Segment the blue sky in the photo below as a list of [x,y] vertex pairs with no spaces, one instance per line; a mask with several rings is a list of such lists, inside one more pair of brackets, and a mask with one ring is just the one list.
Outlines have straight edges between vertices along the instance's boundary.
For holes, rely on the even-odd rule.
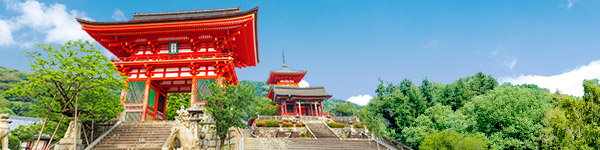
[[538,84],[553,90],[558,89],[569,94],[578,96],[582,94],[581,80],[600,77],[600,45],[600,0],[479,1],[261,1],[88,1],[22,1],[4,0],[0,5],[0,58],[0,66],[28,71],[28,63],[21,53],[23,47],[28,48],[34,43],[57,43],[74,39],[89,39],[75,22],[74,17],[103,21],[127,20],[136,12],[153,12],[218,8],[240,6],[244,11],[258,6],[258,34],[260,63],[256,66],[236,70],[241,80],[265,81],[270,70],[278,69],[281,65],[281,48],[285,49],[287,66],[308,72],[304,79],[312,86],[324,86],[334,98],[348,99],[354,96],[353,101],[366,101],[373,94],[379,78],[397,83],[406,77],[419,85],[424,76],[435,82],[449,83],[461,77],[474,74],[480,71],[493,76],[503,82]]

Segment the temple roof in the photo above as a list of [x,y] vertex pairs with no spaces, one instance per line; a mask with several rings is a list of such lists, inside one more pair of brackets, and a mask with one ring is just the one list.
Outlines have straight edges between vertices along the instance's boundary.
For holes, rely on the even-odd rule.
[[289,68],[284,64],[280,69],[273,71],[270,72],[281,73],[306,73],[306,71],[302,70],[296,70]]
[[216,19],[241,16],[258,12],[258,7],[242,12],[239,6],[237,7],[210,9],[193,10],[185,11],[157,12],[143,13],[134,13],[133,17],[129,21],[106,22],[100,22],[85,20],[78,18],[77,17],[77,21],[81,24],[100,25],[119,25],[130,24],[145,23],[168,22],[178,21],[197,20],[203,20]]
[[157,20],[164,19],[185,18],[205,17],[212,16],[217,16],[224,15],[241,12],[240,7],[238,6],[236,7],[225,8],[211,9],[194,10],[184,11],[179,11],[163,12],[141,13],[135,13],[131,19],[132,21],[135,20]]
[[273,86],[272,89],[274,94],[280,96],[284,96],[282,95],[289,96],[309,97],[330,97],[333,95],[329,95],[325,90],[324,87],[311,87],[303,88],[299,87],[283,86]]

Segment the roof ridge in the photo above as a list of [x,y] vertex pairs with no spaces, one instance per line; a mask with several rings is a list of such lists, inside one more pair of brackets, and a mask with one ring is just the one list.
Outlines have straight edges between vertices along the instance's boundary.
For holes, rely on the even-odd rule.
[[134,13],[134,16],[144,16],[163,15],[167,15],[178,14],[197,13],[215,12],[224,11],[231,11],[240,10],[240,6],[237,6],[233,7],[223,8],[205,9],[192,10],[182,11],[174,11],[156,12],[138,13]]

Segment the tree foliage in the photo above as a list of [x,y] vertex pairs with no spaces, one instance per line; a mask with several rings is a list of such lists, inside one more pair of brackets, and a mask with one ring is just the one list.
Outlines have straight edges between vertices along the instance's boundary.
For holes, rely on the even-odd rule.
[[475,120],[471,118],[467,118],[460,110],[456,111],[453,111],[450,106],[446,106],[439,103],[427,109],[424,114],[420,115],[416,120],[413,126],[404,128],[403,132],[404,132],[403,136],[405,139],[405,144],[412,147],[419,147],[419,144],[428,136],[433,133],[444,131],[449,131],[463,133],[472,133],[476,124]]
[[272,100],[266,97],[262,96],[258,96],[256,97],[255,97],[253,103],[252,101],[249,107],[249,111],[247,112],[247,116],[249,116],[251,118],[257,118],[257,115],[267,115],[265,116],[279,115],[280,112],[279,111],[277,105],[273,105],[273,104]]
[[343,103],[335,103],[334,107],[331,109],[333,114],[337,116],[352,116],[357,112],[359,108],[356,105],[356,104],[350,102],[347,102]]
[[487,146],[488,142],[486,137],[480,134],[464,134],[452,131],[444,131],[440,132],[434,133],[425,138],[422,145],[419,148],[423,150],[484,150],[489,148]]
[[481,71],[473,76],[464,77],[448,85],[444,93],[445,98],[442,103],[445,105],[450,105],[454,111],[461,107],[467,102],[471,100],[471,98],[475,96],[484,94],[491,90],[492,90],[498,86],[497,82],[494,78],[489,75],[485,75]]
[[102,122],[113,118],[123,110],[119,98],[119,90],[125,88],[124,77],[119,76],[114,65],[89,42],[75,41],[71,41],[57,47],[52,45],[36,44],[41,49],[27,50],[26,52],[33,74],[25,81],[21,83],[7,92],[21,96],[26,96],[39,102],[36,106],[41,114],[51,114],[56,118],[61,115],[69,116],[74,116],[75,110],[75,99],[78,99],[78,112],[83,120],[95,120]]
[[492,91],[487,94],[475,97],[472,103],[465,105],[466,114],[470,117],[474,118],[477,122],[476,130],[483,133],[489,137],[492,149],[538,149],[539,146],[535,139],[540,134],[540,130],[542,126],[540,122],[546,112],[552,105],[549,99],[543,91],[525,87],[513,86],[501,86]]
[[600,149],[600,115],[597,113],[600,112],[600,86],[598,78],[593,80],[585,80],[583,85],[584,87],[584,96],[580,99],[565,95],[561,95],[558,93],[550,95],[556,104],[556,107],[548,111],[542,121],[543,127],[541,131],[542,133],[540,137],[542,144],[542,148],[547,149]]
[[[201,95],[207,103],[206,104],[207,113],[214,118],[215,124],[216,133],[220,138],[220,145],[223,145],[226,137],[228,136],[230,127],[241,127],[245,124],[240,120],[244,118],[244,112],[248,110],[248,102],[252,102],[254,98],[253,96],[255,87],[248,84],[248,82],[244,82],[237,85],[230,85],[222,86],[217,83],[212,83],[208,85],[211,95]],[[222,83],[226,83],[224,80]]]
[[168,98],[165,113],[165,120],[174,120],[177,115],[176,111],[179,110],[182,105],[186,108],[186,109],[190,107],[190,103],[191,95],[190,93],[172,93],[167,96]]
[[[21,149],[20,146],[20,142],[18,138],[12,135],[8,135],[9,143],[8,142],[9,148],[9,149],[13,150],[17,150]],[[0,144],[1,146],[1,142]]]

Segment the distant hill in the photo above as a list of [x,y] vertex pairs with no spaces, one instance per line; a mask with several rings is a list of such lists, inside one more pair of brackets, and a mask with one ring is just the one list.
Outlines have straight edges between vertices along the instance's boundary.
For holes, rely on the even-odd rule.
[[9,90],[12,86],[17,84],[22,81],[26,81],[28,76],[30,76],[30,74],[14,69],[4,68],[6,67],[0,67],[0,113],[5,113],[13,115],[32,117],[35,117],[33,106],[33,101],[30,99],[22,97],[14,97],[9,95],[1,94],[5,91]]

